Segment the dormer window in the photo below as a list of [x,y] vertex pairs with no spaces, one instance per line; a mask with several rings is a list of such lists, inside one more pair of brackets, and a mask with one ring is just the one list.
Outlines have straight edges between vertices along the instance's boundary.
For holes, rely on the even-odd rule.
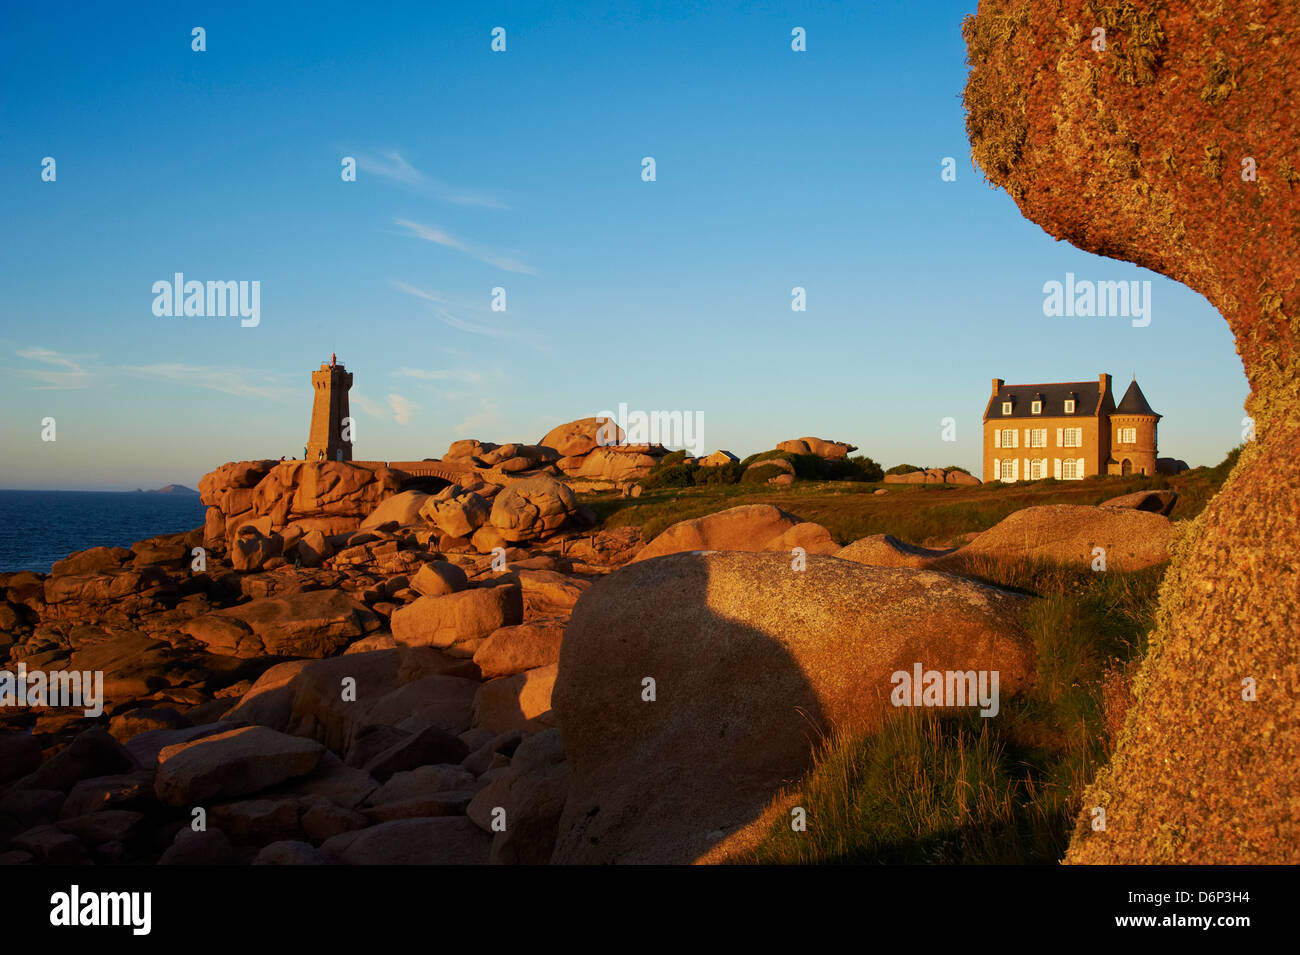
[[1005,416],[1010,416],[1012,413],[1012,403],[1008,401],[1002,403],[1002,414]]
[[1031,403],[1031,413],[1037,415],[1042,413],[1042,400],[1036,400]]
[[1075,413],[1075,399],[1066,399],[1064,402],[1064,413],[1069,414]]

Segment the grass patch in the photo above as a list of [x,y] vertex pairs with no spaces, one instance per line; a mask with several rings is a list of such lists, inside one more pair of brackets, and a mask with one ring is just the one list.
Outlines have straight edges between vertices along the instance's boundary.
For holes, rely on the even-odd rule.
[[[606,527],[638,526],[648,541],[671,524],[743,504],[768,503],[826,527],[841,545],[872,534],[888,533],[910,543],[932,547],[956,546],[972,533],[986,530],[1012,513],[1026,507],[1049,504],[1097,504],[1116,496],[1140,490],[1173,488],[1180,496],[1171,518],[1177,520],[1195,517],[1218,489],[1231,466],[1227,461],[1215,468],[1198,468],[1177,476],[1104,477],[1086,481],[1056,481],[1052,479],[1006,485],[996,482],[974,486],[885,484],[881,482],[799,481],[792,485],[726,484],[648,488],[639,498],[621,498],[616,490],[582,496],[595,510]],[[886,494],[873,493],[884,487]]]
[[1127,683],[1121,679],[1145,651],[1163,567],[1127,574],[1079,571],[1024,561],[979,567],[988,581],[1040,596],[1025,618],[1037,653],[1037,682],[1021,697],[1005,701],[997,718],[903,709],[875,733],[842,734],[825,742],[813,769],[799,785],[796,802],[807,811],[807,832],[794,832],[782,817],[740,861],[753,863],[990,864],[1049,864],[1063,858],[1086,785],[1109,756],[1111,740],[1128,702]]

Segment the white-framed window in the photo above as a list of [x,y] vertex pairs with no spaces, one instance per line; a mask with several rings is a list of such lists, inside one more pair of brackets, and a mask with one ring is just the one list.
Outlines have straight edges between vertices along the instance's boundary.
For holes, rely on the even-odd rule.
[[1001,437],[1000,446],[1004,448],[1014,448],[1018,447],[1018,429],[1006,429],[1001,431]]
[[1010,416],[1012,412],[1012,402],[1002,402],[1002,414],[1005,416]]
[[1076,459],[1065,459],[1062,463],[1062,475],[1063,479],[1070,480],[1076,479],[1080,476],[1078,472],[1077,463]]
[[1031,413],[1036,415],[1041,414],[1042,410],[1042,401],[1036,400],[1031,403]]
[[1030,447],[1035,448],[1045,448],[1047,445],[1047,429],[1035,429],[1031,430],[1031,434]]
[[1066,399],[1064,402],[1064,414],[1071,414],[1075,413],[1075,399]]
[[1032,459],[1030,466],[1030,480],[1038,480],[1046,477],[1046,463],[1045,459]]
[[1065,428],[1063,431],[1063,437],[1062,446],[1068,448],[1076,448],[1082,446],[1082,428]]
[[1124,444],[1136,444],[1136,429],[1131,427],[1120,429],[1119,443]]

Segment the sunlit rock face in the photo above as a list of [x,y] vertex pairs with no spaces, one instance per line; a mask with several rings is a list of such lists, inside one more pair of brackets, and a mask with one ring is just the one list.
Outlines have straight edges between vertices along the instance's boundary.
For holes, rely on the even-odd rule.
[[[1300,110],[1295,94],[1300,58],[1293,40],[1300,16],[1295,4],[1247,1],[1158,4],[1120,0],[983,0],[964,28],[972,68],[965,95],[973,157],[992,182],[1012,195],[1023,214],[1060,240],[1163,273],[1203,294],[1228,321],[1252,389],[1247,406],[1256,430],[1231,478],[1174,549],[1174,561],[1162,587],[1157,626],[1118,750],[1086,794],[1067,860],[1082,863],[1227,863],[1296,861],[1300,853],[1300,564],[1300,381],[1297,371],[1297,331],[1300,315]],[[1154,304],[1153,323],[1180,321]],[[1093,828],[1094,806],[1105,808],[1105,830]],[[1097,49],[1097,28],[1105,30],[1105,51]]]

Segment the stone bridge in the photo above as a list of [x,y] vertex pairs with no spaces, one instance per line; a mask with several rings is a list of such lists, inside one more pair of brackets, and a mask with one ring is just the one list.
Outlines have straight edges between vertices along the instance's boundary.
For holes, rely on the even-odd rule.
[[435,477],[453,483],[459,483],[467,476],[475,472],[475,467],[467,462],[435,460],[423,460],[421,461],[353,461],[348,463],[372,469],[385,467],[402,472],[413,477]]

